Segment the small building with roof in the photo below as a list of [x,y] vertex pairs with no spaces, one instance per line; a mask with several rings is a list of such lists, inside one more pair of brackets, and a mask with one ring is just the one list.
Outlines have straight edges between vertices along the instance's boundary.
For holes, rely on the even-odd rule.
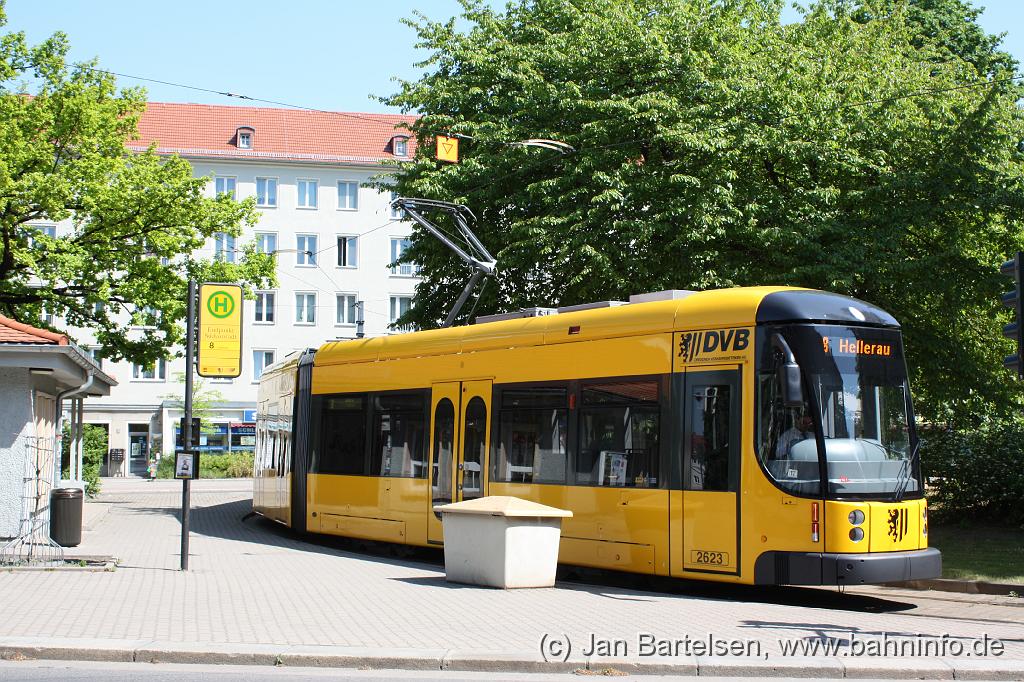
[[[49,493],[54,485],[81,485],[83,402],[88,397],[108,395],[117,381],[107,374],[81,349],[62,334],[34,327],[0,315],[0,539],[18,536],[29,515],[38,517],[49,506]],[[62,481],[60,468],[61,438],[65,410],[70,413],[71,457],[69,477]]]

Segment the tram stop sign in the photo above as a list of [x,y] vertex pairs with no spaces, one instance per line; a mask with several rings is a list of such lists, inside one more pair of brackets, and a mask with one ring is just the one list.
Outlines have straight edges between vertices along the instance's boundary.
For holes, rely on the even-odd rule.
[[242,345],[242,290],[240,286],[231,284],[205,283],[200,286],[199,299],[198,372],[202,377],[220,377],[233,378],[241,375]]

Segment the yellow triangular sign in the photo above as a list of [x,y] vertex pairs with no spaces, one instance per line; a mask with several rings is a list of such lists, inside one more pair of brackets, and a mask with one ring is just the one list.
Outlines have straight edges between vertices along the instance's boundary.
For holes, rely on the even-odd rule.
[[459,141],[457,138],[442,136],[444,135],[436,135],[436,158],[440,161],[458,163]]

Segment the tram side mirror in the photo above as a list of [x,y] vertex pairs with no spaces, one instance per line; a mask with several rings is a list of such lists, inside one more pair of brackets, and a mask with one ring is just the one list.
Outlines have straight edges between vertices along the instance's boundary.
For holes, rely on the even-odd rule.
[[799,408],[804,406],[801,384],[801,374],[800,367],[794,362],[785,362],[778,367],[778,377],[782,390],[782,395],[784,406],[788,408]]
[[799,408],[804,406],[801,378],[801,371],[789,346],[781,334],[775,333],[772,337],[772,345],[782,357],[777,369],[779,384],[781,388],[784,406],[788,408]]

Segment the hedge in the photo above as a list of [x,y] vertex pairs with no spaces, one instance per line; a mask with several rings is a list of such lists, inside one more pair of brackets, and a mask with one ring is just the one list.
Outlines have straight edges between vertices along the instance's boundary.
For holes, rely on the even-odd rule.
[[949,430],[925,429],[921,452],[921,460],[929,491],[933,516],[944,522],[984,521],[1004,525],[1024,525],[1024,457],[1024,422],[1017,420],[991,420],[973,429]]

